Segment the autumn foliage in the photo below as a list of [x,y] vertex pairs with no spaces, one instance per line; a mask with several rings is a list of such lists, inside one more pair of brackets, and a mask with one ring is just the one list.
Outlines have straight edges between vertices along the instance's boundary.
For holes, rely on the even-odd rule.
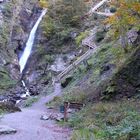
[[39,3],[40,7],[44,8],[48,8],[48,4],[49,5],[47,0],[39,0]]
[[111,26],[114,32],[114,34],[116,37],[121,34],[125,34],[129,29],[133,27],[140,28],[140,1],[138,0],[112,0],[111,4],[117,8],[117,12],[112,16],[107,19],[106,22],[107,23],[111,24]]

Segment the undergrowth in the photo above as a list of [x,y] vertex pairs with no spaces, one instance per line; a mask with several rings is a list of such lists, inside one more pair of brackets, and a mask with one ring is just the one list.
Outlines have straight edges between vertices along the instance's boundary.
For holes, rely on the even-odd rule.
[[92,139],[99,140],[139,140],[140,138],[140,124],[139,126],[140,120],[140,115],[139,111],[140,103],[139,101],[132,101],[134,100],[129,101],[125,100],[126,101],[119,101],[115,103],[112,102],[106,103],[101,102],[96,104],[90,104],[84,108],[79,112],[73,115],[65,125],[67,125],[74,128],[74,132],[73,135],[72,140],[94,140]]
[[33,106],[31,105],[39,100],[39,97],[30,97],[25,101],[24,106],[24,107],[28,107]]

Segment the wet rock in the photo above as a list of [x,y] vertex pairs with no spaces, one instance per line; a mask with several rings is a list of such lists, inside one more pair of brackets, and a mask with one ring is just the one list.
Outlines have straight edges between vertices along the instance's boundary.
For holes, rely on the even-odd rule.
[[33,96],[39,95],[39,91],[36,86],[33,86],[29,88],[29,93],[30,91],[31,95],[35,95]]
[[40,119],[43,120],[49,120],[50,117],[46,115],[42,115]]
[[0,125],[0,135],[5,134],[9,134],[18,132],[17,131],[17,130],[5,125]]

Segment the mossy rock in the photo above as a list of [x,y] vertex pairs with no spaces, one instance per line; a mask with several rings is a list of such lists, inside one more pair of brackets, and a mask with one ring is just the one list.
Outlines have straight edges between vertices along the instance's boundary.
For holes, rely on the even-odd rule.
[[4,103],[0,103],[0,109],[4,112],[14,112],[21,111],[21,109],[17,107],[13,104],[11,103],[6,102]]

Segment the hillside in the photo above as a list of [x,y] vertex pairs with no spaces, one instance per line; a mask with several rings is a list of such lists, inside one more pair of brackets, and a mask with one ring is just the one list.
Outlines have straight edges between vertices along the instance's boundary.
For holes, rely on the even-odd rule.
[[[58,136],[59,139],[86,140],[139,140],[140,138],[140,126],[139,128],[140,114],[139,110],[140,102],[139,100],[140,96],[140,28],[139,24],[140,20],[140,0],[129,1],[122,0],[114,1],[103,0],[99,1],[95,0],[52,0],[33,0],[29,1],[25,0],[18,1],[18,0],[0,2],[0,68],[0,114],[12,112],[16,113],[6,115],[0,122],[0,130],[1,124],[5,124],[14,128],[17,132],[11,136],[15,140],[23,134],[23,139],[31,140],[33,138],[45,140],[53,140]],[[84,105],[79,109],[69,109],[67,121],[62,117],[60,120],[59,116],[66,116],[58,110],[63,107],[65,102]],[[54,118],[50,115],[52,118],[47,121],[41,122],[38,117],[42,117],[43,113],[49,115],[50,114],[56,114],[59,123],[53,122]],[[28,132],[32,129],[32,125],[27,126],[28,118],[24,120],[24,116],[30,118],[33,111],[33,120],[34,126],[30,137],[25,131],[25,127]],[[10,136],[1,135],[0,131],[0,139],[7,140]],[[37,136],[36,131],[39,126],[42,131],[39,131],[41,137]],[[48,138],[44,135],[45,131],[49,136]],[[25,67],[20,61],[25,61]],[[21,60],[22,56],[27,57],[23,60]],[[18,126],[18,118],[21,122]],[[22,111],[21,113],[15,111]],[[21,128],[21,135],[19,132]],[[48,122],[48,128],[46,125]]]

